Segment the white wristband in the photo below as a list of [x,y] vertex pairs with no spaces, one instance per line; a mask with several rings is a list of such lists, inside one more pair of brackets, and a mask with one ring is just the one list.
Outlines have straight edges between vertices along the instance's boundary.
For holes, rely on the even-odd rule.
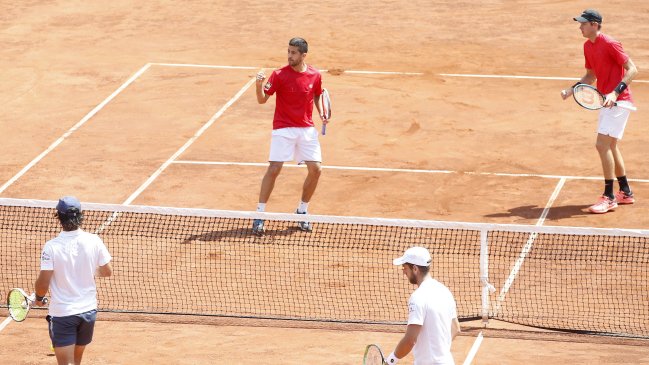
[[399,360],[394,353],[393,351],[387,358],[386,360],[385,360],[388,365],[393,365],[397,364]]

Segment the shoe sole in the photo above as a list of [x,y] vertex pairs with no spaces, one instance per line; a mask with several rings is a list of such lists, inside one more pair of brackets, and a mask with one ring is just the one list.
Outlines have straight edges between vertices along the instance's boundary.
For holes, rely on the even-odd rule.
[[606,209],[608,210],[602,211],[597,211],[593,210],[590,208],[588,209],[590,213],[597,214],[603,214],[608,212],[611,211],[615,210],[618,206],[616,204],[616,206]]

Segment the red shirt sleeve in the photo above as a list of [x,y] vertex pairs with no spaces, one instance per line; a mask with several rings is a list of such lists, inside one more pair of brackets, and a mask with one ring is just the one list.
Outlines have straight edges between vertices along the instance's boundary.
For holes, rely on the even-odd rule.
[[624,51],[622,46],[620,42],[616,41],[612,41],[611,43],[610,41],[609,53],[618,65],[623,65],[627,62],[629,58],[628,56]]

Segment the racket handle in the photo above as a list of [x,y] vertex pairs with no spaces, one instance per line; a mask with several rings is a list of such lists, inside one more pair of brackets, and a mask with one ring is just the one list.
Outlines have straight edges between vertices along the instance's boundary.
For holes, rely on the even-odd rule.
[[637,111],[637,107],[623,104],[621,105],[620,105],[617,103],[615,103],[615,106],[632,111]]
[[323,124],[322,127],[321,133],[322,135],[326,135],[326,124]]

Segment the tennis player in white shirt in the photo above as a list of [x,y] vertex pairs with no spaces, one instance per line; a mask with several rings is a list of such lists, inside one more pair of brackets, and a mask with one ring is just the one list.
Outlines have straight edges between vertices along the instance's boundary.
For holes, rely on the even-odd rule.
[[97,235],[85,232],[80,227],[83,221],[83,216],[80,202],[74,197],[68,196],[60,199],[56,207],[57,211],[56,215],[63,229],[59,235],[46,243],[41,254],[41,269],[35,284],[36,305],[43,306],[43,299],[49,289],[52,294],[47,319],[49,326],[49,333],[59,365],[80,364],[85,348],[92,340],[97,312],[97,305],[95,276],[106,277],[112,275],[111,256],[103,242]]
[[412,247],[405,251],[403,256],[393,260],[393,265],[402,265],[404,275],[408,278],[409,282],[418,286],[416,290],[411,294],[408,304],[408,322],[406,332],[394,350],[386,359],[387,364],[394,365],[412,350],[415,360],[413,365],[450,365],[455,363],[451,351],[451,344],[453,339],[460,331],[460,326],[457,317],[456,303],[450,290],[444,285],[430,276],[429,272],[431,261],[431,256],[427,249],[422,247]]

